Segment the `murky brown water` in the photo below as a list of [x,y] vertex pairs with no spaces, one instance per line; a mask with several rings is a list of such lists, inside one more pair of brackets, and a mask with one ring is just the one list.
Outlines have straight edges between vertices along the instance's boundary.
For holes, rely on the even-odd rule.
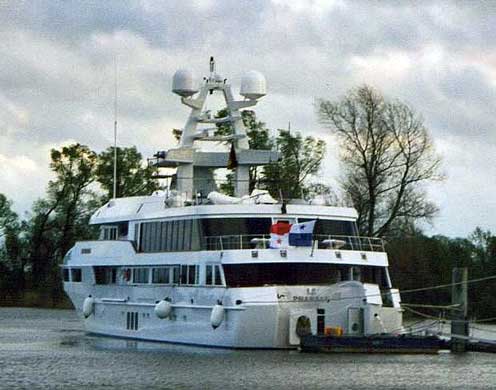
[[[496,355],[479,353],[426,355],[368,355],[346,354],[335,355],[305,354],[294,351],[238,351],[179,346],[156,343],[130,341],[86,335],[80,322],[73,311],[59,310],[0,308],[0,389],[24,388],[28,389],[47,388],[74,389],[78,388],[163,389],[388,389],[496,389]],[[488,326],[486,336],[496,339],[496,327]]]

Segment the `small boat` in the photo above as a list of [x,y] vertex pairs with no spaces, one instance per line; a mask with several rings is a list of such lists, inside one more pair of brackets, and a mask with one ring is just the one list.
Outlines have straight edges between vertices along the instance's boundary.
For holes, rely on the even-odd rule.
[[308,335],[301,338],[301,350],[304,352],[331,352],[354,353],[386,353],[417,354],[435,354],[444,349],[448,350],[450,347],[450,342],[437,336],[395,335],[346,336],[339,337],[335,336]]

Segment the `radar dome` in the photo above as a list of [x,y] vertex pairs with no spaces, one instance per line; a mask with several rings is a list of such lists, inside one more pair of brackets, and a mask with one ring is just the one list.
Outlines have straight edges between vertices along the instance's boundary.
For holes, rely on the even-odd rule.
[[262,97],[266,95],[266,81],[264,76],[260,73],[256,71],[250,71],[242,77],[241,85],[240,94],[245,97],[249,99],[257,99]]
[[176,71],[173,77],[172,92],[173,92],[183,97],[188,97],[193,95],[199,91],[195,82],[194,74],[190,70],[182,69]]

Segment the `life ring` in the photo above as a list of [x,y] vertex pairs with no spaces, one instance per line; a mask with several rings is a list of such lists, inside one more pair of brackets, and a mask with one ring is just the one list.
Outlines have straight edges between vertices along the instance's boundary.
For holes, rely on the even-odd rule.
[[123,279],[128,282],[131,280],[131,269],[127,268],[128,269],[124,269],[123,274]]

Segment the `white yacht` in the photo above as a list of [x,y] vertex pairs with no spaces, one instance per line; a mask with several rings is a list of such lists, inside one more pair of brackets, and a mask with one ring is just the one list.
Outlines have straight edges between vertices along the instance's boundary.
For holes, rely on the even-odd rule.
[[[180,70],[174,75],[173,90],[191,110],[177,148],[157,153],[153,162],[157,167],[175,169],[173,188],[145,196],[112,199],[92,215],[90,223],[100,227],[100,240],[77,242],[66,255],[62,269],[65,291],[72,301],[88,332],[97,334],[146,340],[230,348],[297,348],[302,334],[369,335],[399,331],[403,326],[399,291],[392,288],[388,270],[388,259],[381,239],[358,236],[356,224],[357,213],[353,208],[333,207],[322,196],[312,200],[275,200],[266,191],[256,190],[249,194],[249,169],[253,166],[263,166],[279,159],[276,151],[250,150],[240,110],[254,105],[266,92],[265,79],[259,72],[249,72],[242,80],[240,93],[245,99],[236,101],[228,82],[215,71],[215,64],[211,58],[210,74],[197,89],[191,72]],[[215,192],[214,169],[236,165],[234,183],[236,196],[232,197]],[[205,108],[207,97],[219,91],[225,98],[228,117],[215,119]],[[293,245],[284,238],[293,233],[291,227],[307,225],[314,226],[309,243]],[[202,146],[208,141],[232,143],[231,151],[206,151]],[[215,124],[229,122],[234,133],[218,137],[213,134]]]

